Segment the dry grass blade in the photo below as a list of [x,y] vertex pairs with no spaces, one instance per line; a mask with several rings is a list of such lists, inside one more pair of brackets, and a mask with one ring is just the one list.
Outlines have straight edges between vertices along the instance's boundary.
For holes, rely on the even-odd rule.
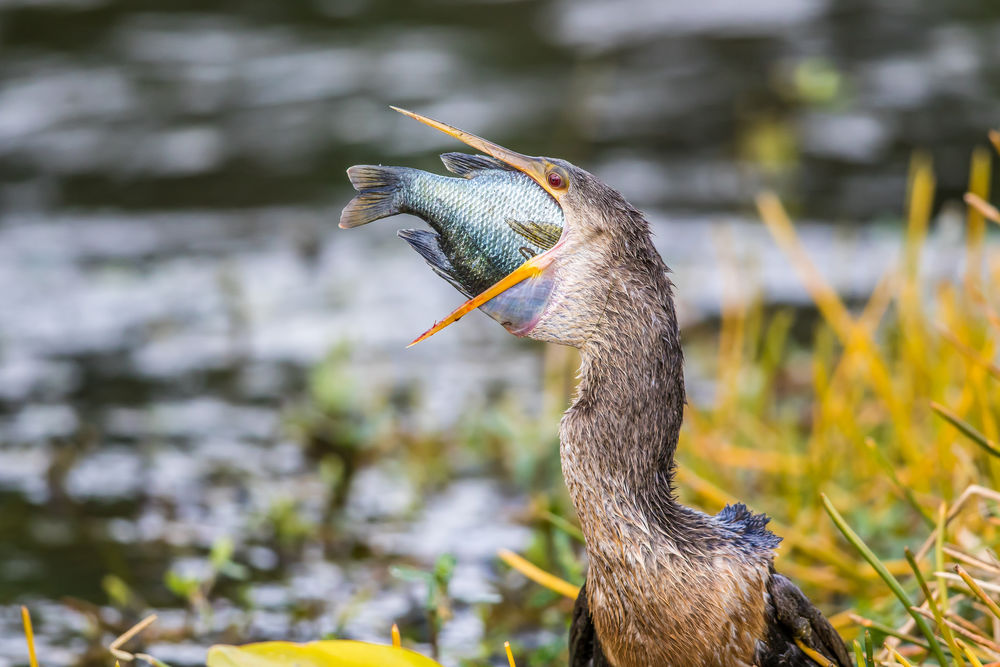
[[[967,212],[966,239],[966,286],[978,285],[982,278],[984,244],[986,233],[986,218],[988,212],[974,205],[970,205]],[[970,164],[968,190],[966,201],[972,196],[984,205],[989,196],[991,176],[991,156],[988,150],[982,147],[977,147],[973,150]]]
[[400,631],[398,625],[394,623],[391,629],[391,638],[392,646],[396,648],[401,648],[401,636]]
[[[934,553],[934,565],[937,571],[942,571],[944,568],[944,554],[943,549],[946,531],[947,507],[945,502],[941,502],[938,509],[938,517]],[[942,577],[937,577],[938,591],[941,607],[944,613],[949,612],[948,589],[946,581]],[[928,596],[927,600],[928,604],[933,605],[934,601],[932,597]],[[952,646],[953,652],[956,648]]]
[[505,641],[504,646],[507,658],[509,667],[516,667],[515,661],[512,652],[509,641]]
[[[982,581],[978,581],[969,577],[969,581],[976,583],[979,588],[983,590],[998,593],[1000,593],[1000,584],[989,583]],[[935,573],[935,575],[956,582],[963,582],[963,578],[958,575],[951,572],[946,572],[940,571]],[[964,583],[968,585],[968,581]]]
[[945,554],[954,559],[959,560],[973,567],[987,571],[996,576],[1000,576],[1000,567],[994,564],[970,555],[951,545],[945,545],[943,548]]
[[904,667],[913,667],[913,663],[903,657],[903,654],[898,651],[893,647],[886,644],[885,647],[894,660],[898,660],[900,664]]
[[[982,498],[991,500],[1000,503],[1000,492],[977,484],[970,484],[952,505],[944,522],[946,526],[960,514],[970,499],[975,498]],[[917,559],[922,559],[929,549],[934,546],[937,540],[938,529],[936,528],[917,551],[915,555]],[[956,575],[949,575],[953,577]]]
[[975,285],[971,285],[967,287],[966,292],[973,300],[978,305],[982,308],[983,314],[990,323],[998,330],[1000,330],[1000,317],[994,309],[984,293]]
[[[967,630],[975,634],[981,634],[985,636],[984,632],[972,622],[957,615],[953,612],[949,612],[948,619],[963,627]],[[967,596],[962,595],[955,597],[963,600],[968,599]]]
[[1000,379],[1000,367],[985,358],[973,349],[961,341],[949,331],[942,327],[938,327],[938,330],[943,339],[949,343],[964,356],[977,365],[983,368],[995,378]]
[[109,652],[118,660],[133,661],[136,656],[121,649],[122,646],[157,620],[157,616],[153,614],[140,621],[110,643],[108,647]]
[[551,590],[574,600],[579,595],[580,587],[575,585],[545,571],[511,551],[503,549],[498,552],[498,557],[509,566],[522,574],[529,579]]
[[[953,630],[962,636],[990,651],[995,659],[1000,659],[1000,645],[985,637],[980,634],[972,632],[956,623],[945,618],[943,622],[951,630]],[[914,610],[928,618],[936,620],[932,613],[927,610],[918,608],[914,608]],[[954,650],[959,650],[957,643]]]
[[997,620],[1000,620],[1000,608],[994,600],[987,595],[982,586],[965,571],[961,566],[957,565],[953,568],[957,574],[980,600],[986,605]]
[[913,619],[919,629],[926,639],[934,656],[942,666],[947,663],[940,645],[930,627],[922,616],[912,611],[913,604],[897,579],[889,572],[881,561],[868,547],[860,537],[854,532],[835,508],[825,494],[821,494],[822,500],[828,514],[842,533],[871,565],[896,596]]
[[910,420],[905,406],[901,403],[893,390],[891,376],[868,331],[854,320],[833,287],[826,281],[810,259],[795,231],[794,226],[777,196],[773,192],[759,194],[756,201],[759,214],[773,236],[791,262],[821,314],[844,345],[856,348],[859,357],[863,359],[872,386],[888,407],[899,430],[901,439],[910,451],[915,453],[918,449],[910,431]]
[[966,659],[970,662],[973,667],[983,667],[982,663],[975,654],[965,643],[959,642]]
[[[957,666],[961,664],[959,651],[950,628],[944,618],[928,586],[910,549],[906,547],[903,551],[930,609],[930,617],[935,621],[950,649],[952,654],[953,663]],[[910,610],[918,613],[925,614],[924,610],[913,606]]]
[[142,660],[148,663],[154,667],[171,667],[171,666],[155,657],[149,654],[143,653],[136,653],[135,658]]
[[964,200],[969,206],[973,208],[986,218],[996,223],[1000,224],[1000,210],[999,210],[974,193],[969,192],[964,195]]
[[872,455],[876,462],[891,481],[893,485],[906,501],[925,521],[930,526],[935,526],[935,521],[919,503],[910,488],[905,485],[900,481],[893,465],[885,456],[879,448],[873,437],[867,437],[864,442],[867,449]]
[[926,642],[919,638],[902,632],[885,624],[866,618],[852,612],[850,615],[852,621],[867,629],[875,630],[884,634],[907,642],[929,651],[930,647]]
[[989,130],[988,135],[989,139],[995,150],[1000,154],[1000,131],[994,130]]
[[22,622],[28,650],[30,667],[38,667],[37,655],[36,654],[33,629],[29,611],[26,606],[22,606],[21,609]]
[[913,665],[892,646],[886,645],[886,648],[895,660],[905,667],[913,667]]
[[814,662],[822,667],[837,667],[836,663],[819,652],[806,645],[799,639],[795,638],[795,642],[801,651]]

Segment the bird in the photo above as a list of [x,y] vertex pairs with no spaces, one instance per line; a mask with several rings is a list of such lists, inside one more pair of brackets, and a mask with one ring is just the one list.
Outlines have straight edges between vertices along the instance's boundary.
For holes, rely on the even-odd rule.
[[768,517],[735,503],[712,515],[681,504],[677,497],[675,456],[686,402],[681,339],[669,270],[652,242],[649,221],[617,191],[587,171],[562,159],[526,156],[436,120],[407,111],[403,112],[528,175],[558,203],[565,217],[559,241],[466,303],[413,342],[418,342],[503,294],[502,324],[515,335],[578,348],[581,359],[577,392],[559,425],[561,470],[587,544],[588,574],[574,606],[569,639],[570,667],[625,667],[726,665],[807,667],[818,663],[846,667],[850,664],[845,644],[825,617],[791,580],[775,571],[774,557],[780,538],[767,529]]

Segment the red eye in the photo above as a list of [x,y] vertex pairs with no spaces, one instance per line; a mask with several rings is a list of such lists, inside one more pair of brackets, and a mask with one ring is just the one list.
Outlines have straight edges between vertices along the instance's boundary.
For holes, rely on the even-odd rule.
[[548,174],[547,177],[548,184],[555,189],[560,189],[564,187],[564,181],[561,175],[557,172],[553,171]]

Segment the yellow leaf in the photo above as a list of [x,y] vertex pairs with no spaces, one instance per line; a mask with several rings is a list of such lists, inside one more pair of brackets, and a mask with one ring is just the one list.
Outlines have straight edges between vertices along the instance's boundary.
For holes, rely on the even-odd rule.
[[300,644],[279,641],[256,643],[242,646],[216,645],[209,649],[206,667],[433,667],[441,667],[438,663],[411,650],[356,641],[342,640],[326,640]]

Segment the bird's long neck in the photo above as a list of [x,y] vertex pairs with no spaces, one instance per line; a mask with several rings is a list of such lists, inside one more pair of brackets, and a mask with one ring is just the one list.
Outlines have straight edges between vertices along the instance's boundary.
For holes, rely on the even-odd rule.
[[607,305],[593,335],[580,347],[583,360],[577,399],[564,417],[561,428],[561,457],[564,476],[586,539],[589,564],[586,591],[589,609],[603,653],[614,667],[639,667],[649,665],[748,665],[764,628],[764,589],[771,552],[753,558],[709,516],[679,504],[673,497],[673,462],[685,400],[680,343],[670,284],[659,264],[642,273],[628,272],[611,276]]
[[682,355],[671,285],[665,274],[665,267],[657,262],[646,275],[627,274],[613,277],[601,320],[592,336],[581,346],[582,366],[577,398],[565,417],[561,431],[564,470],[571,493],[581,485],[612,494],[642,514],[639,521],[656,522],[662,517],[663,511],[675,505],[672,494],[673,462],[685,401]]

